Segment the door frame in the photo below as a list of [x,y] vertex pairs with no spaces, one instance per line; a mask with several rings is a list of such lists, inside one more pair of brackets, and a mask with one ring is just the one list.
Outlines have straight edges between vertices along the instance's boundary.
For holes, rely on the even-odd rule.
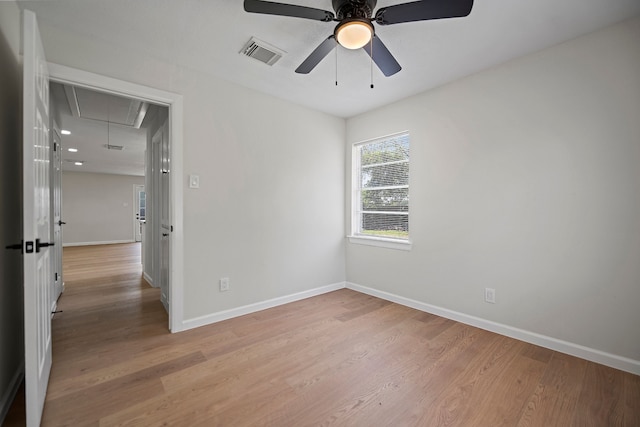
[[168,107],[169,117],[170,154],[172,169],[170,187],[170,199],[173,230],[171,234],[170,257],[170,277],[169,330],[173,333],[184,330],[184,314],[183,310],[184,290],[184,254],[183,203],[183,101],[182,95],[97,74],[49,62],[49,72],[51,81],[67,84],[116,95],[135,98]]

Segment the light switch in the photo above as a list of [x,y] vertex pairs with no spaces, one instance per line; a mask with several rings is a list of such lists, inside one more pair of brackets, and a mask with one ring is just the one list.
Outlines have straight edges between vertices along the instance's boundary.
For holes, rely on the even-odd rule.
[[196,175],[193,174],[189,175],[189,188],[199,188],[199,175]]

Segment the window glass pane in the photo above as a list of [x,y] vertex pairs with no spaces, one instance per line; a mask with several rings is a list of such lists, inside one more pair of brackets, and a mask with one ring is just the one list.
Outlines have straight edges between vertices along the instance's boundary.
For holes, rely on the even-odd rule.
[[361,184],[362,188],[382,187],[389,186],[408,185],[409,181],[409,164],[407,160],[399,163],[381,164],[373,166],[366,166],[362,168],[361,177]]
[[384,140],[362,145],[361,150],[361,165],[365,166],[374,164],[390,162],[402,160],[409,160],[409,143],[408,134],[398,136],[389,138]]
[[379,214],[366,212],[362,214],[361,234],[372,235],[383,237],[402,238],[408,238],[408,215],[399,215]]
[[402,188],[398,189],[370,190],[363,190],[361,194],[362,206],[362,211],[374,211],[397,212],[408,212],[408,205],[409,201],[408,188]]

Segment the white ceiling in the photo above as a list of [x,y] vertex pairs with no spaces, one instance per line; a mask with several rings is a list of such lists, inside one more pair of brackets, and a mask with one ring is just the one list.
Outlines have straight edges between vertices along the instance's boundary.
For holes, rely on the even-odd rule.
[[[335,24],[295,18],[245,13],[242,0],[58,0],[54,1],[18,1],[19,6],[36,12],[40,25],[63,29],[78,37],[95,38],[193,69],[336,116],[347,118],[399,100],[529,53],[545,48],[640,14],[640,0],[476,0],[471,14],[464,18],[418,22],[376,27],[376,32],[404,69],[388,79],[375,67],[373,75],[375,89],[370,89],[371,67],[369,56],[363,50],[353,51],[338,47],[338,83],[336,87],[336,55],[332,52],[308,75],[295,74],[294,70],[333,31]],[[65,157],[87,160],[86,171],[134,174],[141,174],[141,146],[120,152],[107,152],[98,148],[105,143],[104,123],[76,123],[74,117],[66,117],[64,125],[77,127],[76,131],[64,140],[66,146],[94,143],[77,154],[65,153]],[[252,35],[286,52],[274,66],[268,66],[238,53]],[[332,10],[331,0],[281,0],[288,3]],[[402,0],[378,0],[377,8],[402,3]],[[112,138],[130,131],[111,127]]]
[[[67,116],[63,119],[64,127],[71,130],[71,135],[62,136],[63,151],[62,155],[63,171],[102,173],[143,176],[145,168],[146,130],[133,128],[125,126]],[[112,145],[120,145],[126,147],[122,150],[109,150],[105,147],[108,141]],[[77,148],[78,152],[69,152],[67,148]],[[84,165],[76,166],[74,161],[81,161]]]
[[[58,0],[54,1],[19,1],[20,7],[35,10],[41,25],[59,27],[83,37],[93,37],[191,68],[340,117],[351,117],[517,57],[570,39],[608,25],[640,14],[640,0],[476,0],[471,14],[464,18],[417,22],[376,27],[376,31],[404,69],[388,79],[374,68],[374,89],[370,88],[370,59],[363,50],[351,51],[338,48],[338,86],[335,86],[335,54],[330,54],[308,75],[298,75],[294,71],[316,46],[332,33],[335,24],[295,18],[245,13],[242,0],[108,0]],[[271,67],[238,53],[252,35],[288,53]],[[331,0],[282,0],[288,3],[332,10]],[[404,2],[400,0],[379,0],[377,8]]]
[[[62,143],[62,171],[102,173],[143,176],[145,169],[145,154],[147,138],[147,130],[143,126],[139,128],[118,122],[131,122],[131,101],[126,98],[79,88],[77,98],[70,102],[62,84],[51,82],[51,99],[59,115],[57,126],[72,133],[68,135],[61,135]],[[71,109],[75,103],[80,111],[80,117],[74,116]],[[106,145],[123,146],[123,150],[109,150]],[[163,107],[150,106],[148,112],[149,117],[154,114],[154,109]],[[76,149],[78,152],[70,152],[69,149]],[[79,161],[83,165],[75,165]],[[66,86],[67,90],[72,87]]]

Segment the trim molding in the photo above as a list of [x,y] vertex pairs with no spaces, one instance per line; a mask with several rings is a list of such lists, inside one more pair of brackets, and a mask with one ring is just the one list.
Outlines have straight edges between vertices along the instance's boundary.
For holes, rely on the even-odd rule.
[[4,423],[5,418],[16,396],[24,377],[24,361],[22,361],[19,367],[14,374],[9,384],[0,401],[0,426]]
[[359,236],[351,235],[347,236],[349,243],[380,247],[400,250],[411,251],[412,247],[412,243],[410,240],[402,241],[404,240],[384,238],[371,236]]
[[155,286],[153,281],[151,277],[147,272],[143,272],[143,279],[152,287],[157,288],[157,286]]
[[491,321],[451,310],[418,301],[353,283],[346,282],[346,288],[419,310],[463,323],[546,348],[618,369],[640,376],[640,361],[609,353],[562,340]]
[[320,287],[297,293],[271,299],[255,303],[194,318],[183,321],[181,330],[187,330],[241,316],[297,301],[341,289],[346,287],[345,282],[340,282],[329,285]]
[[79,242],[65,243],[64,242],[63,247],[81,246],[102,245],[116,244],[131,243],[135,243],[135,240],[131,239],[130,239],[125,240],[104,241],[88,242]]

